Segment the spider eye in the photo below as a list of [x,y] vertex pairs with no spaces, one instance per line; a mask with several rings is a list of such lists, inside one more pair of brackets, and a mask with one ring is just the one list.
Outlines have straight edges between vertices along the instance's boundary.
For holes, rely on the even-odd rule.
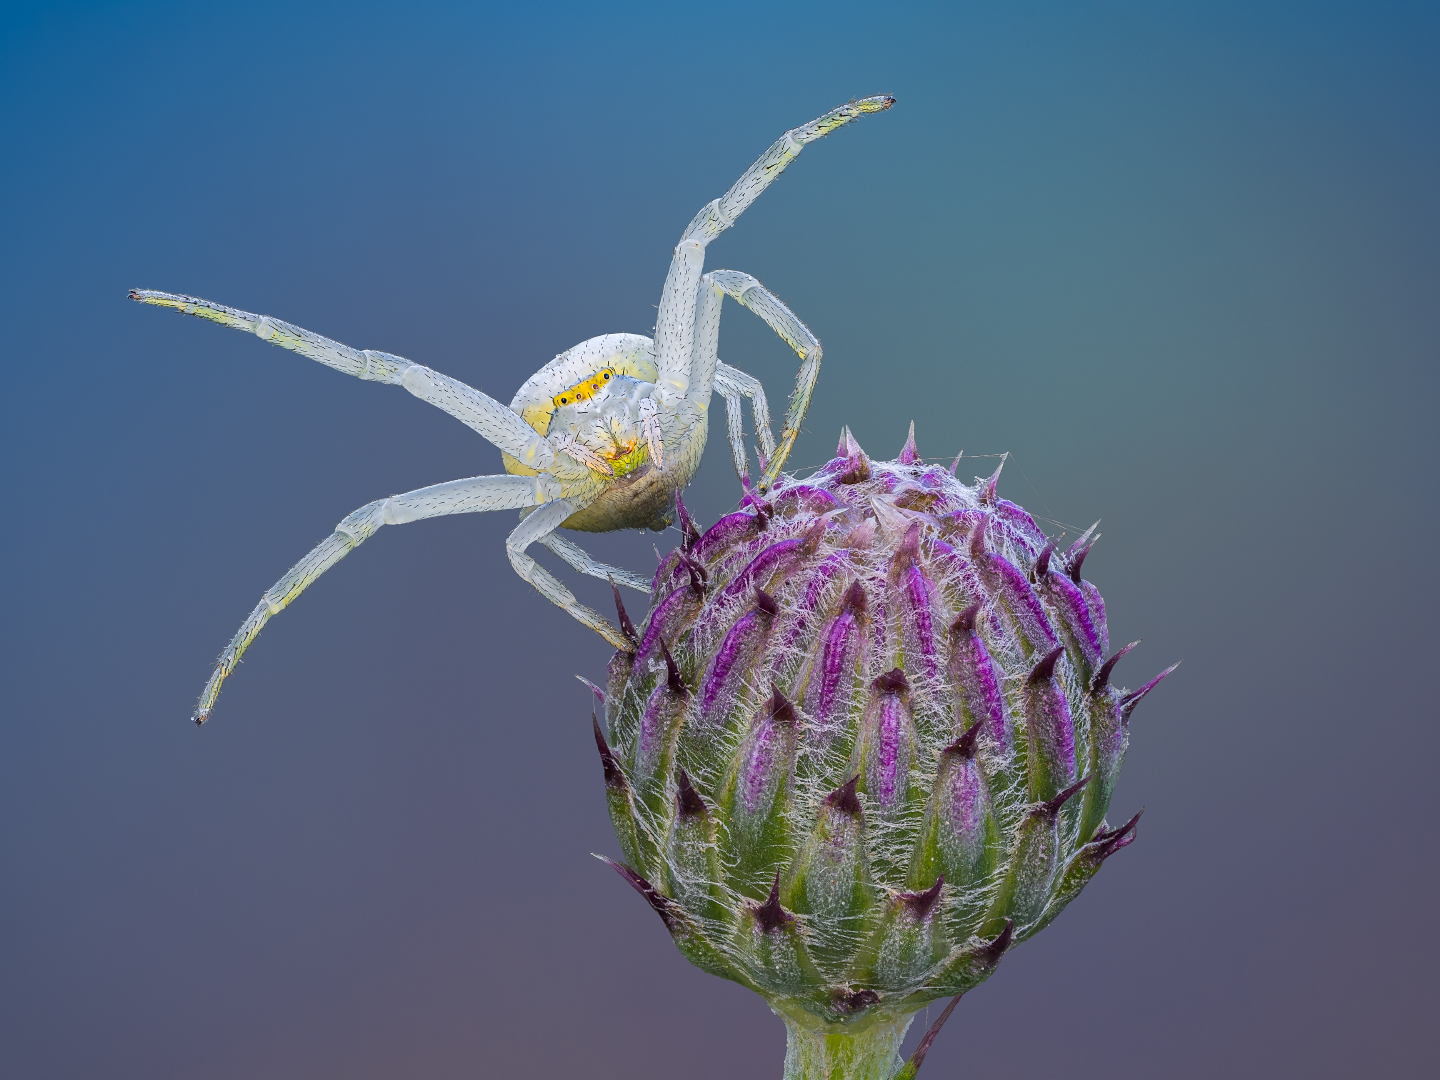
[[602,376],[603,380],[608,381],[612,377],[611,372],[607,371],[602,372]]

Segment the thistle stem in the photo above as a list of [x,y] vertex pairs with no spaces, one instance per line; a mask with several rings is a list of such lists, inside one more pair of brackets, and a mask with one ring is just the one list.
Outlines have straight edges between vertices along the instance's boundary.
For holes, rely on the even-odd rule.
[[915,1014],[898,1017],[878,1017],[858,1030],[838,1025],[827,1025],[813,1018],[782,1013],[787,1029],[787,1045],[783,1080],[891,1080],[903,1065],[898,1051]]

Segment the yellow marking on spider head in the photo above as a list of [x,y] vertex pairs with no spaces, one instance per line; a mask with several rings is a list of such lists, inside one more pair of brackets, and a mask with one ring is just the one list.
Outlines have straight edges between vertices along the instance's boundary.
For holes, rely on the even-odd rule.
[[[657,371],[652,354],[636,350],[631,350],[616,357],[607,368],[619,376],[627,376],[642,382],[655,382]],[[518,405],[521,417],[533,428],[542,435],[548,435],[551,421],[557,406],[557,398],[565,395],[555,395],[551,397],[536,397]]]
[[585,379],[553,397],[554,408],[558,408],[589,400],[614,379],[616,372],[612,366],[601,369]]

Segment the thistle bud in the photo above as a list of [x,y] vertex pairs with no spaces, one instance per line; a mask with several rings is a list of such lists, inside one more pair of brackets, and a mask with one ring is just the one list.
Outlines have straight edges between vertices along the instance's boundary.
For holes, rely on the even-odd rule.
[[683,515],[680,547],[658,570],[649,615],[634,632],[635,652],[616,654],[604,692],[610,744],[596,727],[611,815],[626,863],[618,869],[657,911],[687,958],[762,993],[791,1029],[791,1060],[867,1062],[835,1076],[892,1078],[899,1067],[892,1052],[914,1012],[929,1001],[970,991],[994,971],[1010,947],[1044,927],[1135,834],[1134,819],[1116,831],[1105,824],[1134,709],[1168,672],[1130,693],[1109,684],[1124,650],[1107,662],[1104,601],[1081,573],[1094,529],[1061,551],[1021,508],[998,496],[999,472],[971,487],[921,460],[910,432],[898,461],[873,462],[846,430],[837,457],[802,484],[782,476],[763,499],[747,491],[742,507],[702,533]]

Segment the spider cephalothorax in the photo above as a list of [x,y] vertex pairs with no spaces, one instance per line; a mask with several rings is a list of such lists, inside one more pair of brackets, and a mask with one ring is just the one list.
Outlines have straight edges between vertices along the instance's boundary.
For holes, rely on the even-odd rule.
[[[505,543],[512,567],[546,597],[622,649],[629,640],[526,554],[530,544],[541,543],[578,571],[649,592],[650,580],[598,562],[554,530],[607,531],[625,528],[662,528],[670,521],[675,494],[692,479],[704,447],[712,391],[726,401],[728,433],[737,472],[749,483],[739,398],[750,397],[762,469],[757,487],[763,492],[775,481],[798,434],[818,373],[822,350],[816,337],[785,305],[747,273],[722,270],[703,273],[704,251],[799,154],[804,145],[867,113],[888,109],[895,99],[883,96],[853,101],[781,136],[722,197],[712,200],[693,219],[676,247],[662,293],[654,337],[612,333],[584,341],[546,364],[520,388],[509,407],[463,383],[393,354],[350,347],[284,322],[183,295],[132,289],[131,298],[212,319],[365,380],[398,385],[461,420],[501,450],[507,474],[457,480],[377,500],[351,514],[265,594],[220,657],[194,716],[197,725],[208,717],[224,680],[269,618],[381,526],[458,513],[520,508],[524,517]],[[760,316],[803,360],[778,444],[770,434],[767,403],[759,380],[718,360],[718,323],[723,296],[728,295]]]

